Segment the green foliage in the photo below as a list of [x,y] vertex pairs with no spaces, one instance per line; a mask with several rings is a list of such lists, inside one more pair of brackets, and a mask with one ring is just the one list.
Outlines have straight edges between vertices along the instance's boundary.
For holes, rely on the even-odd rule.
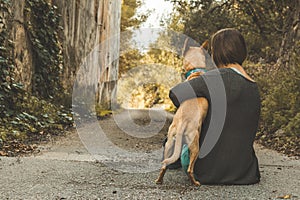
[[122,35],[122,41],[121,46],[123,46],[123,48],[126,48],[126,52],[121,55],[120,54],[119,63],[119,77],[123,74],[127,72],[129,70],[139,65],[140,61],[143,56],[141,52],[132,45],[132,29],[135,28],[139,28],[140,25],[147,20],[147,13],[145,13],[137,14],[137,9],[142,5],[142,1],[138,0],[125,0],[127,1],[122,1],[121,14],[121,31],[126,31],[126,38],[124,38],[125,34]]
[[139,66],[132,66],[131,70],[128,70],[127,73],[122,74],[119,80],[118,85],[118,101],[121,105],[125,107],[138,108],[143,108],[160,107],[172,112],[175,110],[175,106],[174,106],[169,98],[169,89],[180,82],[181,82],[181,78],[180,73],[182,61],[178,56],[173,53],[168,51],[151,48],[141,59],[135,60],[130,60],[133,62],[140,63]]
[[132,107],[137,108],[150,108],[154,106],[155,104],[163,102],[160,96],[160,85],[156,83],[153,83],[149,84],[144,84],[140,86],[133,90],[132,95],[132,99],[131,101]]
[[22,90],[22,85],[15,82],[13,78],[14,68],[12,60],[10,54],[13,48],[13,42],[9,38],[9,26],[12,22],[8,20],[11,13],[9,13],[10,7],[10,1],[3,1],[1,7],[1,12],[6,13],[6,17],[2,18],[1,16],[1,21],[7,21],[7,23],[4,23],[0,33],[0,109],[0,117],[4,117],[14,108],[14,104],[18,98],[15,94]]
[[246,63],[247,68],[246,70],[257,80],[260,90],[262,104],[260,124],[259,132],[257,138],[261,143],[287,154],[300,156],[300,150],[299,146],[300,138],[300,76],[299,69],[300,71],[299,45],[291,60],[289,69],[274,70],[274,65],[266,64],[260,64]]
[[147,14],[143,14],[137,15],[137,10],[142,4],[143,3],[139,0],[124,0],[122,1],[121,14],[121,31],[125,31],[132,28],[137,28],[139,27],[141,23],[145,22],[147,19]]
[[150,48],[145,57],[145,60],[149,62],[158,63],[167,66],[171,67],[180,74],[182,71],[183,62],[182,58],[178,55],[172,52],[165,50]]
[[[1,21],[5,21],[0,33],[0,125],[0,149],[4,146],[8,148],[10,141],[29,141],[33,138],[42,138],[49,134],[58,134],[73,124],[72,114],[68,109],[62,106],[52,104],[25,91],[22,85],[14,80],[14,74],[15,68],[12,57],[14,48],[14,44],[10,39],[12,25],[11,2],[8,0],[6,1],[1,1],[1,13],[4,13],[3,18],[1,16]],[[49,4],[42,0],[28,0],[26,6],[27,15],[30,19],[27,25],[27,31],[29,31],[30,37],[36,57],[36,73],[34,91],[33,93],[40,95],[46,99],[50,99],[50,95],[54,97],[56,93],[61,93],[59,82],[59,77],[61,61],[61,49],[57,40],[58,17],[55,13],[55,8]],[[13,147],[10,151],[18,150]]]
[[123,74],[124,74],[135,67],[139,66],[141,63],[142,65],[141,60],[144,56],[140,53],[138,49],[130,49],[132,50],[127,50],[124,54],[120,55],[119,60],[119,77]]
[[182,31],[197,41],[201,42],[207,39],[214,33],[220,29],[229,27],[233,27],[239,29],[245,37],[248,45],[249,55],[249,59],[255,62],[262,58],[269,62],[276,61],[278,53],[278,49],[281,43],[282,34],[286,31],[286,24],[289,23],[289,8],[295,7],[295,1],[267,1],[263,0],[253,1],[239,1],[223,0],[224,1],[208,0],[191,1],[183,0],[167,0],[173,2],[176,10],[169,26],[177,31]]
[[0,131],[0,139],[4,141],[10,139],[17,139],[22,140],[27,139],[41,135],[54,134],[58,134],[65,130],[65,128],[70,126],[73,122],[72,114],[68,110],[63,107],[58,107],[52,104],[38,98],[30,95],[23,92],[21,96],[21,93],[18,100],[14,106],[14,110],[5,110],[5,116],[0,119],[0,124],[2,124]]
[[46,99],[52,99],[58,97],[62,94],[62,88],[61,84],[60,77],[62,70],[62,48],[58,38],[58,31],[63,28],[59,26],[59,22],[60,16],[57,11],[57,7],[49,3],[45,0],[26,0],[26,4],[25,9],[27,18],[26,21],[26,28],[28,32],[29,37],[32,44],[32,49],[34,53],[34,62],[35,71],[33,79],[33,92],[38,95]]
[[262,103],[262,119],[263,131],[267,132],[272,134],[278,130],[283,130],[287,134],[292,135],[296,135],[300,136],[299,118],[300,114],[300,77],[299,73],[300,67],[300,60],[294,63],[294,65],[290,66],[290,70],[282,70],[274,72],[266,77],[269,78],[270,83],[268,85],[268,89],[264,95]]

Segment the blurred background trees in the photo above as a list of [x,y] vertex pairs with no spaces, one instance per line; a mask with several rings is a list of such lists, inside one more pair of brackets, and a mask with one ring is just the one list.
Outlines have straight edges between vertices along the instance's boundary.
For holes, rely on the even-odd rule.
[[254,77],[257,81],[260,87],[262,103],[262,109],[259,138],[261,142],[284,152],[294,154],[296,151],[299,156],[300,146],[299,148],[300,124],[299,118],[300,114],[300,77],[299,73],[300,67],[299,53],[300,49],[300,35],[299,31],[300,17],[300,0],[281,0],[277,1],[271,0],[260,0],[256,1],[248,0],[199,0],[195,1],[191,0],[166,0],[174,3],[175,9],[170,21],[169,27],[182,32],[188,35],[200,43],[211,36],[215,32],[220,29],[228,27],[234,27],[241,31],[245,37],[248,47],[248,58],[244,66]]
[[[261,92],[262,108],[260,128],[258,139],[261,143],[286,153],[299,155],[300,147],[299,148],[300,123],[299,119],[300,113],[300,76],[298,72],[300,69],[299,53],[300,41],[299,43],[300,4],[300,0],[260,0],[256,1],[250,0],[165,0],[173,3],[173,14],[161,24],[171,30],[183,33],[200,43],[210,38],[211,35],[220,29],[230,27],[234,27],[241,31],[245,38],[248,46],[248,57],[244,65],[247,70],[257,81]],[[177,57],[172,57],[170,51],[165,51],[155,48],[157,42],[161,41],[162,37],[167,37],[162,33],[155,43],[154,42],[144,56],[136,57],[139,61],[149,62],[150,57],[155,63],[163,63],[178,69],[180,72],[181,60]],[[124,64],[131,68],[139,64],[132,57],[128,56],[130,64]],[[169,36],[169,39],[164,38],[163,41],[167,41],[171,44],[183,42]],[[120,74],[124,71],[120,67]],[[167,60],[174,60],[172,63]],[[146,88],[145,91],[150,92]]]

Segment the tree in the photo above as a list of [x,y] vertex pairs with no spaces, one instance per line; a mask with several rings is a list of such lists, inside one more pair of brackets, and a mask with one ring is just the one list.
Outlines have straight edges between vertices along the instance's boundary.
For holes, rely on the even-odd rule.
[[119,76],[124,73],[131,69],[139,64],[141,59],[144,56],[131,44],[132,34],[133,34],[132,30],[135,28],[139,28],[141,24],[147,20],[147,13],[143,14],[137,14],[137,12],[138,8],[142,6],[142,2],[139,0],[123,0],[122,2],[121,13],[121,35],[122,33],[121,40],[121,49],[122,49],[126,48],[126,52],[120,55],[119,62]]
[[142,4],[141,0],[122,0],[121,15],[121,31],[126,31],[133,28],[138,28],[141,24],[147,20],[147,14],[137,14],[137,10]]
[[288,69],[290,69],[290,62],[292,55],[297,47],[298,49],[299,47],[299,37],[300,15],[300,2],[299,0],[295,0],[293,1],[283,1],[286,3],[285,10],[284,10],[287,14],[284,20],[282,29],[283,37],[280,48],[279,53],[278,59],[276,64],[277,68]]
[[[268,61],[279,62],[286,62],[290,56],[285,52],[291,52],[295,47],[294,39],[296,39],[299,25],[299,0],[290,0],[286,1],[282,0],[278,1],[266,0],[251,1],[237,0],[225,0],[219,1],[211,0],[207,1],[203,0],[196,1],[180,0],[168,0],[174,3],[176,9],[177,15],[173,22],[177,23],[179,20],[184,24],[183,32],[197,40],[198,42],[207,38],[213,33],[222,28],[230,27],[234,27],[243,32],[248,43],[250,59],[258,60],[261,57]],[[278,52],[279,47],[282,50]],[[178,14],[181,19],[178,19]],[[171,28],[173,25],[171,22]]]

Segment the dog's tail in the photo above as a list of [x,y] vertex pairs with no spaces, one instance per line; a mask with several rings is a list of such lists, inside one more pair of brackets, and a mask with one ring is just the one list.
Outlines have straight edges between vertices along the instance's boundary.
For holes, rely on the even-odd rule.
[[176,127],[177,131],[176,129],[176,137],[174,151],[171,157],[168,158],[162,161],[163,164],[167,165],[171,164],[175,162],[179,159],[182,147],[182,143],[183,135],[186,126],[181,125]]

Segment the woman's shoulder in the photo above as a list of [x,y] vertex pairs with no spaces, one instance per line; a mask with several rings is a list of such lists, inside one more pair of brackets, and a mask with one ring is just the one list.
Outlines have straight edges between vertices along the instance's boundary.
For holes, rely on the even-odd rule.
[[234,80],[247,83],[256,83],[255,81],[246,77],[241,73],[238,72],[238,71],[231,68],[217,68],[209,71],[204,74],[207,78],[210,77],[218,76],[222,77],[222,78],[225,82],[226,80],[230,81]]
[[218,78],[216,79],[222,78],[224,81],[228,79],[233,79],[235,78],[233,73],[229,69],[225,68],[215,68],[217,69],[213,69],[208,71],[202,75],[204,79],[214,79]]
[[212,69],[206,72],[205,75],[216,75],[225,74],[229,73],[230,75],[230,70],[227,69],[229,68],[215,68],[213,69]]

